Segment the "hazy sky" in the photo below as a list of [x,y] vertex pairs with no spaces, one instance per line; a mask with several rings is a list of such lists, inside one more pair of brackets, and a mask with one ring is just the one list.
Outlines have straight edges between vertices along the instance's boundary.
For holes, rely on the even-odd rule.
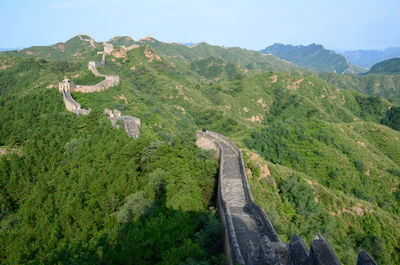
[[107,40],[116,35],[128,35],[136,40],[150,35],[161,41],[190,42],[198,42],[205,41],[211,44],[230,46],[239,46],[243,48],[258,50],[276,42],[288,44],[304,44],[317,43],[331,49],[378,49],[388,47],[400,47],[400,0],[337,0],[333,1],[317,0],[200,0],[196,1],[182,0],[53,0],[0,0],[0,48],[13,48],[52,44],[65,41],[79,33],[89,34],[97,41]]

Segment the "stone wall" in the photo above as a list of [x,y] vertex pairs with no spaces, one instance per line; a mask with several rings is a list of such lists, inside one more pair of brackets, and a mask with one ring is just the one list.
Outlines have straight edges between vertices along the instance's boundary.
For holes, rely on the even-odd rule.
[[[76,91],[84,93],[98,92],[107,89],[112,86],[119,84],[119,76],[105,75],[99,73],[96,67],[101,67],[105,65],[106,55],[113,51],[113,46],[110,44],[104,44],[104,50],[101,62],[97,62],[91,61],[88,64],[88,69],[96,76],[101,76],[105,78],[104,80],[96,84],[92,85],[76,85],[70,80],[66,77],[59,84],[59,91],[63,93],[63,97],[64,103],[67,109],[68,110],[75,113],[80,114],[86,115],[90,113],[90,109],[86,110],[80,108],[80,104],[73,99],[70,93]],[[133,130],[134,126],[132,125],[132,121],[128,121],[127,126]]]
[[[105,65],[106,54],[112,53],[114,47],[110,44],[104,43],[104,50],[101,62],[97,62],[91,61],[88,63],[88,67],[92,72],[95,76],[102,76],[106,78],[97,84],[93,85],[76,85],[70,80],[66,76],[59,84],[59,91],[62,92],[63,96],[64,103],[67,109],[68,110],[77,114],[77,115],[81,114],[85,115],[89,114],[91,110],[86,110],[81,108],[80,104],[73,99],[70,92],[76,91],[86,93],[97,92],[102,91],[112,86],[119,84],[119,76],[103,75],[98,72],[97,67]],[[112,111],[105,108],[104,113],[109,115],[109,118],[113,126],[119,128],[118,120],[122,120],[124,125],[124,129],[129,136],[136,138],[138,138],[140,134],[140,119],[135,117],[129,116],[121,116],[120,111],[116,110]]]
[[74,91],[76,91],[84,93],[89,93],[103,91],[108,88],[118,84],[119,82],[119,76],[105,76],[105,80],[102,81],[94,85],[76,85],[74,89]]
[[[259,264],[304,265],[337,265],[341,264],[334,251],[330,245],[321,234],[318,234],[310,246],[310,252],[303,241],[296,233],[292,238],[288,244],[282,243],[277,234],[265,211],[254,202],[249,186],[241,152],[239,148],[225,137],[217,133],[209,131],[196,131],[197,138],[196,143],[201,148],[208,149],[219,150],[220,165],[218,181],[218,188],[217,205],[220,218],[224,231],[225,252],[228,264]],[[247,212],[257,225],[252,227],[248,225],[252,222],[235,222],[234,218],[238,218],[230,210],[230,208],[235,209],[234,199],[227,200],[223,185],[227,185],[230,177],[232,183],[237,183],[236,191],[228,193],[231,196],[240,196],[240,189],[245,194],[246,204],[244,207],[246,211],[241,213],[238,217],[243,217],[243,213]],[[359,253],[357,265],[377,265],[367,252],[363,251]],[[234,171],[230,172],[226,165],[235,168],[234,162],[239,164],[241,180],[241,185],[235,181]],[[244,252],[243,243],[248,241],[247,248]],[[240,231],[244,229],[251,227],[251,229],[244,233]],[[252,233],[259,234],[255,237],[247,236]],[[228,155],[224,155],[227,150],[229,154],[229,149],[234,150]],[[230,159],[229,163],[226,163],[225,159]],[[258,242],[253,239],[259,238]],[[242,237],[247,237],[244,241]]]
[[67,110],[72,111],[81,109],[81,108],[80,104],[73,99],[70,93],[70,91],[64,90],[63,91],[63,97],[64,103],[66,107]]
[[97,76],[101,76],[104,77],[105,75],[99,73],[97,69],[97,67],[99,67],[104,66],[104,65],[98,62],[91,61],[90,60],[88,64],[88,68],[93,74],[93,75]]
[[96,76],[104,77],[106,79],[94,85],[77,85],[75,89],[75,91],[83,92],[84,93],[88,93],[102,91],[111,87],[115,85],[118,85],[120,81],[118,76],[107,75],[101,74],[98,72],[97,67],[103,67],[105,64],[106,58],[106,54],[110,54],[113,50],[113,46],[110,44],[105,44],[104,47],[104,51],[102,57],[102,61],[100,62],[89,61],[88,65],[88,69]]
[[[232,216],[227,205],[227,201],[224,196],[222,190],[222,184],[223,168],[224,167],[220,166],[219,170],[218,179],[217,206],[218,211],[220,220],[222,225],[224,229],[224,246],[227,264],[245,264],[243,256],[241,252],[235,231],[235,228],[233,223]],[[216,139],[208,134],[208,132],[196,131],[197,138],[197,142],[198,146],[205,149],[209,149],[216,150],[219,155],[220,163],[221,166],[224,161],[224,150]]]
[[124,128],[127,134],[132,137],[134,138],[138,138],[140,134],[140,119],[135,117],[129,116],[121,116],[121,112],[120,111],[115,109],[112,111],[108,109],[105,109],[103,113],[108,115],[113,127],[119,128],[120,127],[117,121],[122,120],[124,124]]
[[91,111],[91,109],[85,110],[87,109],[81,109],[81,108],[80,104],[73,99],[71,95],[69,90],[63,90],[62,92],[63,96],[63,100],[67,110],[68,110],[77,114],[78,115],[88,115]]

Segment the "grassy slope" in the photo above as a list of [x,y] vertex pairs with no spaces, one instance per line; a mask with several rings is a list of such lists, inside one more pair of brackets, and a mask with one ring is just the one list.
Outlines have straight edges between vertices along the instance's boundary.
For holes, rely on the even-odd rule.
[[[257,201],[269,214],[283,239],[288,239],[295,231],[310,242],[313,236],[320,231],[326,235],[345,264],[354,263],[357,247],[367,248],[380,261],[390,264],[398,262],[398,241],[399,205],[396,197],[399,181],[396,174],[400,169],[398,149],[400,133],[377,124],[390,104],[384,100],[376,102],[353,91],[340,89],[313,75],[288,74],[275,72],[268,72],[255,75],[249,74],[231,81],[203,82],[201,76],[190,70],[190,64],[195,58],[222,57],[223,48],[217,48],[213,51],[202,50],[206,44],[201,44],[194,48],[186,48],[180,45],[150,42],[154,50],[144,46],[127,52],[127,58],[109,57],[106,67],[100,70],[109,73],[119,73],[121,80],[120,85],[99,93],[86,94],[76,93],[72,96],[84,106],[100,112],[105,108],[118,108],[125,114],[142,118],[142,132],[148,131],[165,138],[177,134],[182,130],[192,130],[206,128],[224,133],[246,150],[251,148],[269,160],[268,164],[274,178],[252,178],[251,187]],[[261,138],[263,127],[278,134],[278,139],[264,139],[272,144],[284,143],[285,149],[279,153],[263,153],[262,140],[253,145],[248,144],[249,136],[258,134]],[[42,87],[62,78],[64,72],[69,75],[84,74],[84,64],[76,69],[54,73],[46,70],[43,75]],[[373,251],[372,244],[378,245],[389,253],[384,257]],[[160,52],[160,60],[146,57],[149,52]],[[2,62],[8,60],[7,64],[17,64],[16,59],[3,57]],[[252,61],[252,57],[241,59],[241,65]],[[293,189],[289,180],[295,181],[300,190]],[[31,77],[31,83],[41,82]],[[319,202],[312,204],[317,196]],[[307,196],[314,191],[316,196]],[[300,201],[308,202],[304,207]],[[4,71],[13,71],[11,67]],[[223,58],[229,61],[235,59]]]
[[398,102],[400,98],[400,75],[393,75],[375,74],[361,75],[361,76],[350,74],[339,75],[331,73],[325,73],[320,75],[320,77],[331,83],[333,85],[343,89],[352,89],[368,95],[384,97],[393,101]]
[[368,73],[372,73],[391,74],[389,75],[396,74],[400,74],[400,58],[394,58],[392,59],[386,60],[378,63],[372,66]]

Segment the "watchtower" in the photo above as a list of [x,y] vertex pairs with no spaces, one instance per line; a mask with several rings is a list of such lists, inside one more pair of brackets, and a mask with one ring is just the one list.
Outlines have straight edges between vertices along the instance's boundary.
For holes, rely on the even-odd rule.
[[113,50],[113,45],[109,43],[106,43],[104,46],[104,53],[106,54],[110,54]]
[[59,92],[68,91],[72,91],[70,92],[74,91],[75,87],[75,86],[72,80],[70,80],[65,76],[63,80],[60,82],[59,83]]

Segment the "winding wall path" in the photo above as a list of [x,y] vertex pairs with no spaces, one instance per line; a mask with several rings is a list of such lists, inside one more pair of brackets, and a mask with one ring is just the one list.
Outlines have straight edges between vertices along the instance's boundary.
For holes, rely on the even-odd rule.
[[[68,110],[77,114],[87,115],[90,113],[91,109],[88,110],[82,109],[79,103],[72,98],[71,92],[75,91],[79,91],[84,93],[101,91],[106,89],[119,83],[119,76],[103,75],[98,72],[97,67],[101,67],[105,65],[106,58],[106,54],[110,54],[113,50],[113,45],[105,43],[104,48],[103,54],[101,62],[97,62],[91,61],[88,63],[88,67],[92,72],[95,76],[101,76],[106,78],[97,84],[88,86],[80,85],[75,86],[73,82],[66,77],[59,84],[59,90],[63,95],[63,100],[65,105]],[[129,116],[121,116],[120,111],[116,110],[112,111],[105,108],[104,113],[109,114],[109,118],[113,126],[119,128],[119,125],[117,124],[117,120],[123,120],[125,130],[128,135],[135,138],[138,138],[140,134],[140,119],[135,117]]]
[[92,85],[76,85],[76,86],[73,91],[77,91],[85,93],[96,92],[102,91],[112,86],[119,84],[120,80],[119,81],[119,76],[100,74],[98,71],[97,67],[102,67],[105,65],[106,59],[106,54],[107,54],[111,53],[113,48],[106,45],[111,45],[107,43],[104,47],[103,56],[102,54],[102,58],[101,62],[89,61],[88,65],[88,69],[96,76],[102,77],[106,78],[104,80],[96,84]]
[[[269,244],[272,248],[277,250],[286,248],[285,244],[281,242],[268,218],[265,213],[254,201],[251,194],[247,180],[241,152],[238,147],[225,137],[217,133],[209,131],[205,132],[197,131],[197,144],[201,147],[207,149],[214,149],[219,153],[220,161],[218,188],[218,206],[220,218],[225,229],[225,250],[229,264],[267,264],[264,257],[259,260],[256,252],[260,252],[261,248],[260,245]],[[285,262],[286,258],[285,255],[280,256],[276,253],[272,253],[268,259],[278,261]]]
[[71,92],[77,91],[85,93],[102,91],[106,89],[119,83],[119,76],[101,75],[98,71],[96,67],[103,66],[105,65],[106,55],[112,51],[112,46],[105,44],[103,54],[101,62],[89,62],[88,67],[92,72],[95,76],[103,76],[105,79],[97,84],[93,85],[76,85],[70,80],[66,76],[59,84],[59,91],[62,92],[63,96],[64,103],[67,109],[68,110],[77,114],[78,115],[80,114],[85,115],[89,114],[91,110],[82,109],[79,103],[72,98]]
[[[309,251],[303,240],[296,233],[288,244],[281,242],[271,223],[263,209],[254,202],[247,179],[241,151],[237,146],[222,135],[211,131],[197,131],[197,145],[204,149],[215,149],[220,159],[220,164],[218,182],[218,194],[217,205],[220,219],[224,229],[225,252],[228,264],[253,264],[296,265],[337,265],[341,264],[332,248],[322,235],[318,234],[312,243]],[[377,265],[366,251],[361,251],[358,257],[357,265]]]

